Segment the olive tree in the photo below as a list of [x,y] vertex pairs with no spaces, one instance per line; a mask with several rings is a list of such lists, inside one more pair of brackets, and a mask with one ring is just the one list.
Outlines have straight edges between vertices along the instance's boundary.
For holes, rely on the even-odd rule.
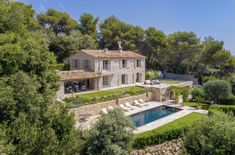
[[90,136],[87,141],[86,148],[86,154],[94,155],[93,154],[99,155],[101,154],[116,155],[126,155],[130,153],[132,147],[133,137],[132,133],[134,126],[133,127],[133,122],[128,118],[119,110],[114,110],[102,116],[101,117],[95,126],[91,131]]
[[213,101],[213,103],[219,103],[220,101],[220,100],[224,99],[229,98],[229,97],[231,93],[232,92],[230,83],[224,80],[215,80],[213,81],[209,81],[203,86],[204,92],[206,96],[209,100]]
[[220,155],[225,154],[230,155],[234,154],[235,150],[235,121],[234,116],[228,115],[224,113],[220,112],[218,112],[213,115],[198,122],[192,127],[190,129],[185,136],[183,144],[184,148],[187,153],[187,154],[196,155],[200,154],[203,155]]

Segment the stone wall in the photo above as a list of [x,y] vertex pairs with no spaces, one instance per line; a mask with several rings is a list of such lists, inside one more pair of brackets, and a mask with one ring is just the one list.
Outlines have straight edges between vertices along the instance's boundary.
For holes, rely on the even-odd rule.
[[85,114],[90,113],[88,114],[96,115],[100,114],[102,108],[108,108],[108,106],[111,106],[115,108],[119,107],[118,105],[123,103],[128,102],[131,104],[137,99],[142,99],[146,101],[149,101],[151,98],[151,92],[147,93],[146,93],[138,95],[128,97],[124,98],[118,99],[118,102],[117,100],[113,100],[105,102],[103,102],[95,104],[83,106],[76,108],[70,109],[72,110],[70,111],[75,113],[75,118],[79,118],[77,117],[81,114]]
[[178,74],[170,73],[165,73],[167,72],[163,73],[164,74],[164,78],[166,79],[170,79],[184,81],[193,81],[193,85],[198,85],[198,80],[196,77],[195,79],[193,75]]
[[158,145],[149,146],[144,149],[140,150],[135,150],[130,154],[133,155],[176,155],[181,153],[182,147],[182,139],[176,139],[174,140],[168,141]]

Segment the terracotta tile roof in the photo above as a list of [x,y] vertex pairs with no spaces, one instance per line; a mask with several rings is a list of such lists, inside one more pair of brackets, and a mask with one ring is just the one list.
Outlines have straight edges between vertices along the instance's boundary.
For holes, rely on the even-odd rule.
[[87,54],[94,57],[99,58],[145,58],[145,56],[139,54],[131,51],[127,51],[111,50],[106,50],[108,51],[100,50],[80,50]]
[[60,80],[64,80],[62,81],[69,80],[76,80],[85,79],[94,78],[101,77],[101,74],[93,72],[86,71],[82,70],[74,70],[70,71],[58,71],[58,75],[60,76]]

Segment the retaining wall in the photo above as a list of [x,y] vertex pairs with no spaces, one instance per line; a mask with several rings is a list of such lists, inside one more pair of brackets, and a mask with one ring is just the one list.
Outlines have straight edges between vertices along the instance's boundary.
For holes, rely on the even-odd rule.
[[104,108],[108,108],[108,106],[111,106],[115,108],[115,107],[119,107],[118,105],[126,103],[124,102],[129,102],[131,104],[137,99],[142,99],[146,101],[148,101],[152,99],[152,93],[150,92],[142,94],[133,96],[132,96],[124,98],[121,98],[117,100],[112,100],[95,104],[83,106],[77,108],[73,108],[69,111],[74,112],[75,116],[75,118],[79,118],[77,117],[81,114],[88,114],[88,113],[92,115],[97,115],[101,113],[101,109]]

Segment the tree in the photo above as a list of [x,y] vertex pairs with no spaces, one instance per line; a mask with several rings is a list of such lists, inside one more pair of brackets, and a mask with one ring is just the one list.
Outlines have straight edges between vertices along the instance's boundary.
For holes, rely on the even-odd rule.
[[183,142],[184,147],[186,150],[187,154],[196,155],[200,154],[205,155],[219,155],[226,154],[230,155],[234,154],[235,150],[235,120],[233,116],[224,114],[225,113],[219,113],[219,114],[211,116],[202,120],[198,122],[192,127],[190,129],[186,134],[184,138],[184,144]]
[[205,93],[205,96],[209,98],[209,99],[215,103],[219,103],[220,101],[220,100],[224,99],[229,98],[229,94],[230,96],[232,92],[230,83],[224,80],[215,80],[213,81],[209,81],[203,85],[203,89]]
[[118,43],[120,40],[122,44],[123,50],[129,50],[138,51],[139,46],[140,48],[140,43],[143,42],[144,36],[144,30],[140,27],[127,24],[121,21],[114,16],[112,16],[108,18],[104,20],[105,21],[100,24],[100,44],[101,48],[107,48],[113,50],[117,50],[118,48]]
[[124,114],[119,110],[114,110],[105,115],[102,115],[98,122],[92,130],[88,139],[86,147],[87,152],[86,153],[91,155],[95,154],[99,155],[101,154],[118,155],[122,155],[129,154],[131,150],[132,146],[132,131],[134,127],[132,122],[131,121],[131,120],[124,116]]
[[10,143],[8,143],[8,138],[6,134],[6,128],[1,125],[0,128],[0,154],[4,155],[8,154],[12,154],[14,150],[14,148],[12,144]]
[[83,35],[87,35],[91,36],[94,40],[97,40],[97,34],[98,36],[97,28],[97,24],[99,20],[98,16],[97,18],[92,17],[94,16],[88,13],[85,13],[81,15],[80,20],[79,28]]
[[152,79],[150,80],[154,79],[159,78],[161,73],[153,70],[149,70],[151,71],[147,71],[145,75],[146,80],[147,79]]
[[54,71],[48,68],[56,63],[54,55],[48,50],[48,45],[44,38],[42,33],[36,32],[28,32],[23,35],[25,36],[20,36],[14,33],[8,33],[0,34],[0,38],[2,39],[2,43],[0,46],[0,76],[8,76],[16,73],[22,71],[31,75],[37,78],[41,86],[39,90],[43,93],[49,90],[47,93],[49,93],[52,88],[54,92],[57,88],[57,82],[56,84],[57,77]]
[[198,87],[194,87],[192,90],[192,99],[198,103],[203,103],[205,100],[205,95],[202,88]]
[[160,31],[153,27],[149,27],[149,28],[145,30],[145,37],[144,42],[143,49],[141,49],[141,53],[143,53],[147,58],[146,62],[146,66],[149,68],[156,69],[162,69],[164,62],[165,58],[164,58],[166,54],[164,54],[164,49],[166,48],[167,44],[166,39],[166,35],[161,31]]
[[[0,1],[1,6],[10,6],[12,10],[15,10],[19,17],[25,17],[19,20],[13,18],[12,21],[17,20],[18,24],[25,29],[17,31],[16,27],[14,28],[6,28],[7,23],[1,23],[0,28],[3,24],[4,30],[0,32],[0,38],[1,42],[0,47],[0,102],[0,154],[4,153],[15,154],[76,154],[80,149],[80,135],[74,126],[74,116],[68,112],[65,108],[57,103],[54,98],[57,87],[58,78],[55,71],[51,69],[51,66],[55,65],[56,61],[54,55],[48,50],[48,40],[42,32],[36,29],[32,29],[27,25],[30,23],[25,16],[32,11],[31,7],[24,6],[24,4],[12,1],[6,2]],[[24,8],[23,11],[16,11],[20,8]],[[7,22],[5,20],[0,21]]]
[[57,58],[57,61],[61,63],[66,58],[72,54],[73,53],[79,51],[77,50],[86,49],[95,49],[97,48],[97,44],[95,40],[91,37],[87,35],[82,35],[79,31],[75,31],[68,35],[62,34],[60,34],[57,36],[52,40],[51,41],[49,47],[50,51],[54,52]]
[[68,14],[64,12],[60,12],[53,9],[48,9],[46,13],[37,15],[37,18],[39,22],[42,26],[47,27],[53,30],[53,31],[57,36],[59,33],[63,33],[68,34],[72,31],[78,28],[78,25],[76,21],[71,18]]
[[14,32],[18,33],[22,35],[28,30],[33,30],[39,27],[39,25],[34,17],[35,13],[35,11],[33,10],[31,5],[26,5],[20,2],[13,2],[15,3],[9,2],[4,2],[4,0],[0,0],[0,33],[10,32]]
[[166,65],[165,65],[167,70],[174,73],[188,74],[192,74],[194,69],[197,64],[198,61],[201,54],[200,53],[201,49],[200,40],[196,35],[195,33],[191,32],[175,32],[177,33],[170,34],[167,39],[168,46],[167,47],[167,53],[166,51],[167,56]]

